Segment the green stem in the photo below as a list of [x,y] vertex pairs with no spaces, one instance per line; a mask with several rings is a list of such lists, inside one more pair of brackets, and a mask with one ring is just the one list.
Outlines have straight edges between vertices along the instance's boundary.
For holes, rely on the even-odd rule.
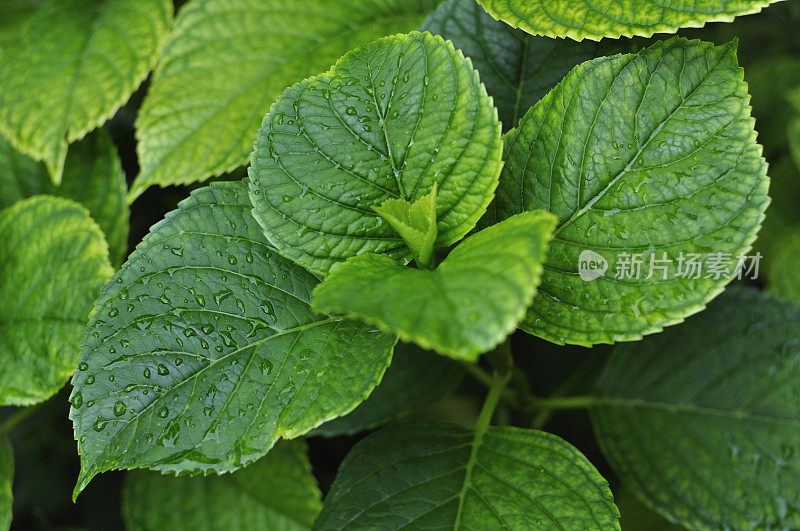
[[25,421],[36,413],[43,406],[44,402],[36,405],[20,409],[6,419],[0,426],[0,437],[8,434]]
[[[554,391],[549,398],[557,398],[564,397],[575,387],[578,382],[588,374],[589,370],[595,367],[595,363],[593,362],[593,358],[587,358],[581,366],[562,382]],[[556,411],[554,408],[542,408],[533,419],[531,426],[536,429],[541,429],[545,426]]]
[[528,399],[528,406],[533,409],[538,410],[556,410],[579,409],[585,409],[597,405],[603,401],[600,398],[588,395],[581,396],[554,397],[542,398],[532,397]]
[[503,395],[511,375],[508,371],[506,374],[501,375],[497,373],[493,375],[488,394],[485,400],[475,427],[476,434],[482,435],[488,428],[494,415],[494,413]]

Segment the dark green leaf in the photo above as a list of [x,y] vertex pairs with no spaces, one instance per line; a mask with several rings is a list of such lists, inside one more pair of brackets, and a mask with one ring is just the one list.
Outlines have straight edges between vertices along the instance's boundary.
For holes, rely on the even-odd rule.
[[612,51],[612,46],[593,43],[579,43],[566,39],[555,39],[532,36],[496,20],[489,15],[473,0],[447,0],[435,9],[421,28],[453,42],[454,46],[471,59],[499,112],[505,130],[515,127],[522,116],[563,78],[574,65]]
[[758,291],[732,289],[687,323],[636,344],[618,346],[596,384],[600,398],[591,413],[599,442],[613,467],[632,490],[669,519],[692,529],[792,529],[800,527],[800,332],[800,307],[761,295]]
[[151,472],[137,471],[129,474],[124,487],[122,513],[129,531],[146,531],[160,529],[195,531],[264,529],[285,531],[310,529],[321,508],[321,496],[306,455],[306,445],[301,441],[283,441],[276,444],[268,455],[248,467],[233,474],[200,478],[170,477]]
[[349,414],[326,423],[315,430],[311,434],[329,437],[344,435],[352,435],[378,426],[435,403],[453,392],[462,379],[463,371],[459,365],[447,358],[422,349],[413,344],[399,343],[395,348],[393,359],[381,382],[367,399]]
[[0,435],[0,530],[5,531],[9,529],[12,519],[12,513],[13,495],[12,490],[14,474],[14,459],[13,450],[9,441],[6,437]]
[[428,194],[437,183],[438,248],[457,242],[475,226],[493,197],[502,163],[502,144],[497,113],[470,62],[439,37],[415,32],[381,39],[345,55],[331,71],[289,88],[275,103],[259,131],[250,171],[254,213],[270,242],[284,256],[318,274],[327,274],[333,264],[366,252],[385,253],[408,262],[413,255],[393,227],[372,210],[391,198],[414,202]]
[[326,421],[349,412],[369,395],[381,378],[390,361],[395,338],[356,322],[330,318],[312,311],[308,300],[318,278],[280,257],[269,247],[251,214],[246,182],[218,183],[199,190],[153,228],[97,301],[82,348],[82,360],[74,378],[71,415],[83,464],[76,495],[95,474],[111,469],[150,468],[168,473],[231,472],[265,455],[279,438],[296,438]]
[[476,432],[454,425],[418,422],[394,425],[380,430],[355,446],[343,463],[314,529],[394,529],[402,527],[424,529],[619,529],[618,512],[607,483],[579,451],[558,437],[543,432],[509,427],[490,427],[484,432]]
[[[701,310],[737,274],[738,257],[750,251],[768,203],[766,168],[750,115],[749,99],[734,44],[722,46],[676,38],[656,43],[638,53],[596,59],[578,66],[523,118],[511,140],[495,206],[500,219],[525,210],[546,209],[560,219],[549,250],[539,294],[521,328],[553,342],[586,345],[640,339]],[[580,261],[607,264],[598,277],[579,275]],[[687,265],[691,259],[699,266],[699,275]]]

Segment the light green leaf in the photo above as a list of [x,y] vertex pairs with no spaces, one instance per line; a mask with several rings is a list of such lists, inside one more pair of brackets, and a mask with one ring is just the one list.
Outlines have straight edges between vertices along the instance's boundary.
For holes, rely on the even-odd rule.
[[151,231],[97,300],[82,347],[82,358],[73,381],[72,416],[83,466],[76,488],[76,496],[94,475],[110,469],[151,468],[167,473],[232,472],[265,455],[279,438],[296,438],[328,420],[347,414],[366,398],[380,380],[390,361],[395,338],[356,322],[319,315],[310,309],[310,294],[319,279],[276,254],[265,241],[250,211],[247,182],[218,183],[197,191]]
[[263,529],[282,531],[310,529],[321,508],[321,495],[306,454],[306,444],[300,440],[277,443],[268,455],[246,468],[231,475],[200,478],[170,477],[151,472],[136,471],[128,474],[123,490],[122,510],[127,529],[131,531],[162,529],[195,531]]
[[499,112],[499,116],[506,131],[516,126],[520,118],[567,74],[571,68],[580,63],[598,56],[608,54],[615,48],[608,44],[584,43],[580,44],[570,40],[535,37],[493,19],[473,0],[447,0],[434,10],[423,25],[421,30],[431,32],[453,42],[454,46],[471,59]]
[[9,529],[12,519],[12,515],[13,495],[12,490],[14,474],[14,459],[13,450],[9,441],[6,437],[0,436],[0,530],[5,531]]
[[113,142],[105,130],[99,129],[69,147],[65,164],[62,182],[57,186],[52,183],[45,166],[16,151],[6,140],[0,137],[0,189],[4,190],[0,198],[0,210],[24,198],[43,194],[64,197],[83,204],[103,231],[109,245],[112,264],[121,264],[128,247],[129,211],[126,200],[127,186],[124,173]]
[[800,225],[788,229],[772,248],[772,254],[768,255],[769,261],[767,291],[777,297],[800,304],[800,270],[798,266],[798,257],[800,257]]
[[420,267],[426,267],[430,265],[438,232],[436,213],[437,186],[435,182],[430,193],[411,203],[403,199],[389,199],[379,206],[373,208],[381,217],[391,225],[404,240],[413,254],[415,260]]
[[137,122],[142,170],[131,190],[131,198],[135,198],[151,185],[191,184],[245,165],[252,148],[253,136],[271,103],[291,84],[325,71],[347,51],[385,35],[409,31],[417,27],[435,4],[435,0],[192,0],[179,14],[173,31],[163,52]]
[[[584,345],[641,339],[702,309],[737,273],[738,256],[749,252],[768,204],[766,166],[756,139],[742,70],[737,65],[735,44],[722,46],[676,38],[654,44],[636,54],[599,58],[578,66],[522,119],[518,131],[512,137],[495,204],[500,219],[525,210],[545,209],[559,217],[537,298],[521,328],[553,342]],[[579,262],[583,262],[586,274],[579,276]],[[590,261],[600,269],[588,270]]]
[[47,196],[38,196],[19,202],[0,213],[0,302],[0,376],[0,405],[29,405],[45,400],[57,392],[74,372],[79,353],[79,346],[93,302],[112,273],[108,258],[108,248],[102,233],[84,208],[69,200]]
[[755,290],[730,290],[720,297],[708,309],[685,324],[639,343],[617,346],[596,384],[600,397],[590,413],[602,449],[619,476],[648,504],[671,520],[692,529],[792,529],[800,527],[800,375],[800,307],[772,299]]
[[328,437],[351,435],[374,428],[389,421],[403,417],[407,414],[434,404],[454,391],[462,379],[464,372],[458,364],[447,358],[422,349],[410,343],[399,343],[395,348],[393,359],[382,380],[369,397],[354,410],[345,416],[325,423],[310,434]]
[[530,304],[539,283],[543,261],[555,222],[551,215],[541,212],[532,212],[518,215],[470,236],[455,248],[435,271],[421,270],[403,266],[384,255],[367,254],[355,257],[334,268],[328,277],[313,292],[313,306],[320,311],[353,316],[400,335],[403,339],[454,358],[473,361],[481,354],[492,349],[514,330]]
[[395,529],[403,527],[421,529],[619,529],[619,515],[607,483],[587,459],[571,445],[556,436],[539,431],[496,426],[477,432],[453,425],[420,422],[392,425],[379,431],[357,444],[343,462],[314,528],[320,530],[337,529]]
[[402,238],[372,210],[392,198],[415,202],[438,185],[437,204],[438,233],[437,246],[442,247],[458,241],[473,228],[491,202],[502,163],[502,143],[496,111],[470,62],[441,38],[417,32],[380,39],[345,55],[329,72],[289,88],[272,107],[260,128],[250,170],[254,214],[269,240],[282,255],[316,273],[327,274],[333,264],[362,253],[384,253],[407,262],[413,255]]
[[25,21],[14,43],[4,48],[0,71],[3,87],[0,93],[0,131],[21,151],[46,164],[55,184],[60,182],[68,145],[103,123],[123,104],[147,74],[155,60],[162,40],[168,31],[171,22],[172,6],[167,0],[107,0],[103,2],[80,0],[49,0]]
[[648,37],[658,33],[674,33],[680,28],[704,26],[707,22],[729,22],[738,16],[757,13],[770,4],[782,0],[714,0],[701,2],[681,0],[627,0],[623,2],[616,0],[477,0],[492,16],[516,28],[520,28],[531,34],[552,37],[567,37],[577,40],[641,36]]

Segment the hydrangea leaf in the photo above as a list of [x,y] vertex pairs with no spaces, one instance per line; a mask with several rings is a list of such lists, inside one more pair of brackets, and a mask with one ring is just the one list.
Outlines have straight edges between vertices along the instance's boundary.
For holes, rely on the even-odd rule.
[[772,249],[772,253],[769,257],[769,263],[767,287],[767,291],[777,297],[800,304],[800,271],[798,267],[798,256],[800,256],[800,224],[787,230],[784,234],[775,244]]
[[232,472],[265,455],[279,438],[296,438],[326,421],[350,412],[372,392],[389,364],[396,338],[357,322],[321,315],[311,310],[310,294],[319,279],[281,257],[268,245],[251,214],[247,182],[218,183],[198,190],[152,229],[96,302],[82,347],[82,356],[73,383],[71,416],[83,465],[76,489],[76,496],[94,475],[110,469],[150,468],[164,472],[187,473]]
[[419,267],[425,267],[429,265],[431,260],[438,233],[436,210],[437,187],[435,183],[431,192],[416,201],[411,203],[403,199],[389,199],[379,206],[373,208],[379,215],[393,227],[406,243]]
[[14,474],[14,459],[13,450],[7,437],[0,437],[0,530],[7,531],[10,527],[12,519],[12,515],[13,495],[12,490]]
[[327,274],[333,264],[362,253],[383,253],[408,262],[413,256],[401,236],[372,209],[392,198],[415,202],[438,186],[437,202],[438,248],[458,241],[473,228],[491,202],[502,165],[502,143],[497,113],[470,62],[441,38],[416,32],[380,39],[347,54],[330,71],[289,88],[272,107],[260,128],[250,170],[254,216],[264,228],[266,237],[281,254],[317,274]]
[[800,377],[796,368],[800,365],[800,307],[765,296],[754,290],[731,290],[718,298],[707,310],[678,327],[639,343],[617,346],[596,384],[599,397],[590,414],[601,446],[615,471],[645,502],[671,520],[691,529],[712,528],[744,529],[787,529],[800,527]]
[[464,373],[460,365],[446,357],[440,356],[409,343],[399,343],[395,348],[392,363],[386,372],[381,382],[367,399],[348,415],[325,423],[310,434],[328,437],[357,434],[431,405],[452,393],[461,381]]
[[134,471],[127,476],[122,495],[122,510],[127,529],[133,531],[163,529],[194,531],[200,529],[272,529],[284,531],[309,530],[321,509],[321,495],[308,460],[305,442],[299,441],[279,441],[268,455],[244,469],[230,475],[199,478],[171,477],[152,472]]
[[71,199],[85,206],[103,231],[109,246],[112,264],[119,265],[123,260],[126,252],[129,227],[129,211],[126,200],[127,184],[116,149],[108,133],[103,129],[99,129],[69,147],[61,184],[57,186],[53,184],[44,164],[35,161],[15,150],[4,138],[0,137],[0,189],[4,190],[0,198],[0,210],[20,200],[36,195],[52,195]]
[[[736,275],[739,256],[749,252],[768,205],[766,165],[756,140],[743,73],[737,64],[735,43],[721,46],[675,38],[654,44],[636,54],[599,58],[578,66],[523,118],[516,133],[512,135],[495,207],[500,219],[525,210],[544,209],[559,217],[537,298],[521,328],[551,342],[587,345],[639,339],[700,310]],[[579,276],[581,260],[588,270]],[[589,272],[590,263],[598,269]]]
[[17,149],[46,164],[55,184],[60,182],[68,145],[104,122],[122,105],[145,77],[155,61],[160,46],[171,25],[172,5],[168,0],[107,0],[103,2],[88,2],[84,0],[48,0],[26,19],[13,42],[3,48],[3,59],[0,63],[0,77],[3,81],[3,89],[0,93],[0,130]]
[[498,110],[505,130],[515,127],[522,116],[549,91],[577,64],[612,51],[612,46],[593,43],[578,43],[568,40],[532,36],[520,30],[516,30],[490,16],[473,0],[448,0],[437,6],[421,28],[453,42],[454,46],[471,59]]
[[61,388],[73,372],[79,356],[79,345],[94,300],[112,273],[108,255],[108,248],[101,231],[83,207],[69,200],[47,196],[38,196],[20,202],[0,212],[0,304],[0,405],[30,405],[47,399]]
[[528,212],[517,215],[471,236],[458,245],[434,271],[416,269],[399,264],[388,256],[371,254],[357,256],[335,267],[327,278],[313,292],[313,306],[320,311],[356,317],[399,335],[402,339],[457,359],[476,361],[479,355],[492,349],[514,330],[530,305],[539,283],[543,261],[555,222],[553,216],[543,212]]
[[27,18],[34,14],[37,8],[47,0],[6,0],[3,4],[3,16],[0,20],[0,55],[2,55],[4,47],[16,41],[18,32]]
[[424,422],[395,424],[376,432],[357,444],[343,462],[314,527],[319,530],[382,528],[455,529],[619,529],[618,512],[607,483],[588,460],[575,448],[558,437],[539,431],[502,426],[493,426],[484,431],[475,431],[453,425]]
[[142,169],[131,190],[131,197],[135,198],[151,185],[188,184],[230,171],[245,164],[252,149],[253,136],[270,105],[289,85],[325,71],[345,52],[382,36],[409,31],[417,27],[435,4],[435,0],[193,0],[182,9],[162,54],[150,89],[138,118],[139,152]]
[[682,0],[630,0],[623,2],[616,0],[477,0],[495,18],[531,34],[552,37],[568,37],[575,40],[640,36],[648,37],[658,33],[675,33],[679,28],[701,27],[710,22],[731,22],[735,17],[760,12],[763,8],[779,0],[718,0],[698,2]]

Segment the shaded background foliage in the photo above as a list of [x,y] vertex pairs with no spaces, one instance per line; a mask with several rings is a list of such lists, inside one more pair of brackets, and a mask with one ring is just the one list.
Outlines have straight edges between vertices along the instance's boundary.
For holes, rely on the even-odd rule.
[[[750,90],[759,138],[771,167],[773,203],[767,213],[767,221],[755,247],[765,256],[762,275],[787,229],[800,223],[800,170],[792,157],[786,130],[797,117],[783,94],[800,85],[800,5],[794,2],[777,4],[756,15],[741,17],[731,24],[713,23],[701,29],[682,30],[677,34],[722,44],[736,38],[740,39],[739,55]],[[119,497],[125,472],[109,472],[96,478],[74,505],[70,497],[80,466],[68,413],[68,390],[63,391],[40,407],[38,412],[10,435],[15,450],[14,519],[11,529],[123,528]],[[511,339],[518,369],[538,395],[586,393],[602,367],[611,347],[560,347],[519,332]],[[596,444],[587,411],[575,410],[537,418],[551,432],[575,444],[610,482],[622,514],[622,526],[627,529],[670,529],[674,527],[644,507],[620,485]],[[134,249],[150,228],[200,185],[148,189],[132,206],[128,249]],[[129,185],[139,172],[133,123],[149,85],[146,81],[106,125],[117,147]],[[474,424],[484,393],[483,387],[467,377],[454,393],[430,408],[414,414],[414,418],[434,418],[467,425]],[[365,434],[328,438],[308,437],[311,463],[323,493],[328,491],[343,457]],[[244,168],[215,180],[230,180],[245,177]],[[498,419],[513,421],[512,412],[500,408]],[[0,408],[0,423],[13,412],[13,408]],[[634,49],[650,40],[637,38],[628,43]],[[176,11],[185,2],[175,1]]]

